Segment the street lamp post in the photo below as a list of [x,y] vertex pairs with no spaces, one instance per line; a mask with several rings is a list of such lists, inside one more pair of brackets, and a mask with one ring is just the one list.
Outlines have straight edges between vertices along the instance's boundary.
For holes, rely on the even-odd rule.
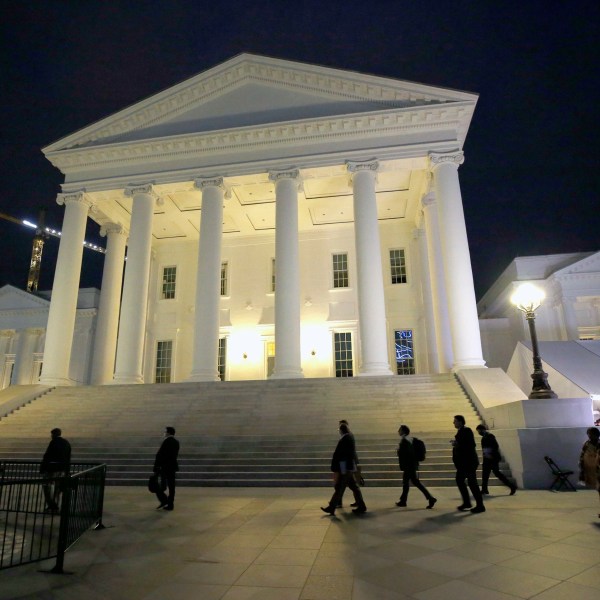
[[525,283],[520,286],[511,297],[511,301],[517,308],[523,312],[528,323],[532,345],[534,371],[531,375],[533,382],[532,390],[528,397],[531,399],[540,399],[557,398],[557,394],[552,390],[547,380],[547,374],[543,371],[541,358],[539,352],[538,343],[535,325],[535,311],[540,305],[545,296],[544,292],[530,283]]

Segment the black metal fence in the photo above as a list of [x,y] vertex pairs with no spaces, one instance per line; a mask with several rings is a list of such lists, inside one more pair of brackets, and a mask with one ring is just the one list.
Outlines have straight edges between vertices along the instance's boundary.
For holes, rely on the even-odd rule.
[[40,474],[40,461],[0,461],[0,569],[31,563],[56,557],[56,564],[51,572],[62,573],[65,551],[87,530],[93,525],[102,529],[102,519],[106,465],[97,463],[71,463],[69,471]]

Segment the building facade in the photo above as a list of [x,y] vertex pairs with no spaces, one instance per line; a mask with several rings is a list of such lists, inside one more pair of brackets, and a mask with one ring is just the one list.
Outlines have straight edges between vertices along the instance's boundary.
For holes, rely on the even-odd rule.
[[95,322],[88,382],[93,384],[382,375],[441,372],[484,366],[458,171],[464,159],[462,149],[476,103],[477,95],[326,68],[244,54],[73,134],[43,149],[46,156],[66,177],[57,201],[66,208],[44,343],[40,382],[50,385],[74,384],[72,361],[79,351],[75,325],[83,239],[87,218],[97,222],[106,238],[105,266]]
[[545,299],[536,311],[536,329],[538,338],[541,342],[594,341],[600,340],[600,252],[588,252],[524,257],[515,258],[478,303],[483,351],[488,366],[497,367],[507,370],[518,342],[529,339],[528,326],[522,314],[510,303],[510,297],[519,285],[526,282],[532,283],[544,291]]

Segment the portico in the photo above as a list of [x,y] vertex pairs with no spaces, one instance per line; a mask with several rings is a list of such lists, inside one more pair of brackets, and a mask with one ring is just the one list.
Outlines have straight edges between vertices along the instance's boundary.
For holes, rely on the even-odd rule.
[[471,269],[458,174],[464,140],[476,102],[476,95],[250,55],[242,55],[44,148],[45,156],[66,175],[59,201],[65,204],[65,218],[46,335],[41,383],[67,386],[85,220],[92,217],[107,234],[107,251],[92,362],[93,383],[106,383],[267,378],[268,346],[274,350],[273,378],[388,375],[403,372],[443,372],[483,366]]

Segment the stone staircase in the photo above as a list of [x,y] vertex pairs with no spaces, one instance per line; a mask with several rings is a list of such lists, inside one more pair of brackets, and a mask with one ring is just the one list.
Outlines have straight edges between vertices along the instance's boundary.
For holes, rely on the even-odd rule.
[[427,486],[455,485],[449,440],[454,436],[452,421],[453,414],[463,414],[473,429],[481,420],[453,375],[414,375],[416,376],[191,383],[55,388],[0,420],[0,459],[40,459],[49,440],[49,430],[60,426],[73,448],[73,460],[108,463],[108,484],[145,485],[166,424],[176,427],[181,446],[179,485],[210,486],[331,486],[329,467],[331,455],[338,438],[338,419],[347,419],[356,436],[358,452],[367,486],[398,486],[399,473],[395,451],[398,441],[398,425],[405,422],[427,445],[427,459],[421,466],[421,479]]

